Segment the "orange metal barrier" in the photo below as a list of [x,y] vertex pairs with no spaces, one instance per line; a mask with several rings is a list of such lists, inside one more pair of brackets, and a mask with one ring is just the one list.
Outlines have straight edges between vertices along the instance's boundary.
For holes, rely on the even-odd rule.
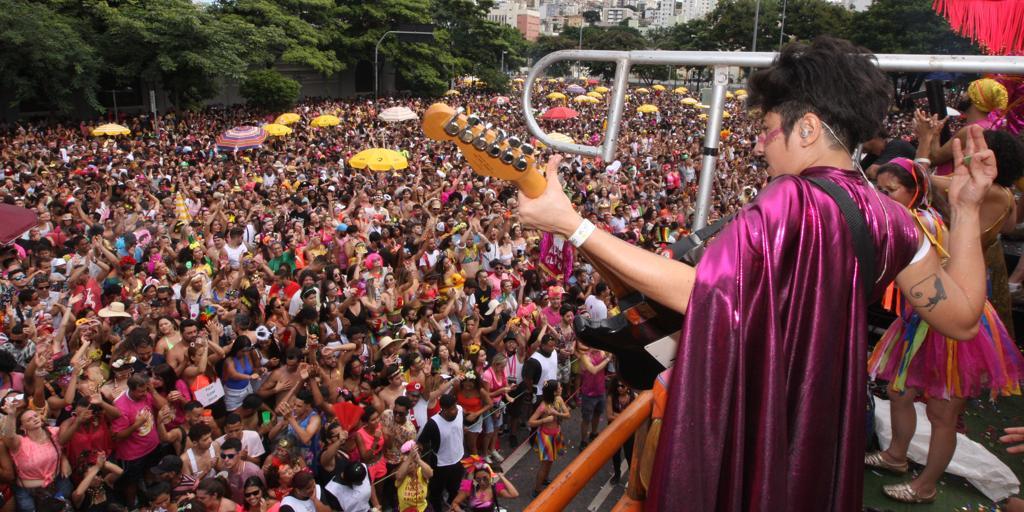
[[[629,407],[622,411],[613,423],[604,429],[594,441],[590,443],[586,449],[563,470],[555,478],[544,490],[525,510],[529,512],[562,512],[578,493],[613,456],[618,449],[650,418],[652,411],[653,395],[647,391],[640,394]],[[634,473],[635,464],[630,464],[631,489]],[[629,508],[620,510],[640,510],[639,505]],[[634,447],[634,461],[639,450]],[[616,510],[624,504],[621,500]]]

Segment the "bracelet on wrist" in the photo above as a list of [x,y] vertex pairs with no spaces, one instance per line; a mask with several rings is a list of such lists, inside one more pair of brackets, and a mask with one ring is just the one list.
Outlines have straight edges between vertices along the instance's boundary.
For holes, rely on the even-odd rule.
[[581,247],[593,233],[596,227],[592,222],[584,218],[575,231],[569,238],[570,243],[577,248]]

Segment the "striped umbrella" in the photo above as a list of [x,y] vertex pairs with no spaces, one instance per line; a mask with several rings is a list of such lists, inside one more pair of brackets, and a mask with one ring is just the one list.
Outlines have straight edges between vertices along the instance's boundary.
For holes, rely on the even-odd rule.
[[233,150],[231,151],[259,148],[267,137],[267,133],[261,127],[253,126],[238,126],[227,131],[217,137],[216,142],[217,148],[221,150]]
[[385,122],[399,122],[418,119],[418,115],[413,111],[407,107],[403,106],[396,106],[383,110],[378,117]]

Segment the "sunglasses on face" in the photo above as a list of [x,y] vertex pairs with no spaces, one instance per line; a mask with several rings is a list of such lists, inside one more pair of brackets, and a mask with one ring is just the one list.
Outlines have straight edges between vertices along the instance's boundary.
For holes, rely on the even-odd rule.
[[261,494],[261,492],[257,490],[258,491],[255,491],[247,492],[243,495],[248,498],[251,497],[259,497]]
[[230,460],[235,458],[237,454],[231,453],[221,453],[221,458],[225,460]]

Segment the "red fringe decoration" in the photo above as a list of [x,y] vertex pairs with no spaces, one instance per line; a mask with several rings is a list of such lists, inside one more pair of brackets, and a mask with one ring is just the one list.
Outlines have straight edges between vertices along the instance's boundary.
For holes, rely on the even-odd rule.
[[981,45],[987,53],[997,55],[1017,55],[1024,54],[1024,0],[934,0],[933,9],[945,17],[955,31]]

